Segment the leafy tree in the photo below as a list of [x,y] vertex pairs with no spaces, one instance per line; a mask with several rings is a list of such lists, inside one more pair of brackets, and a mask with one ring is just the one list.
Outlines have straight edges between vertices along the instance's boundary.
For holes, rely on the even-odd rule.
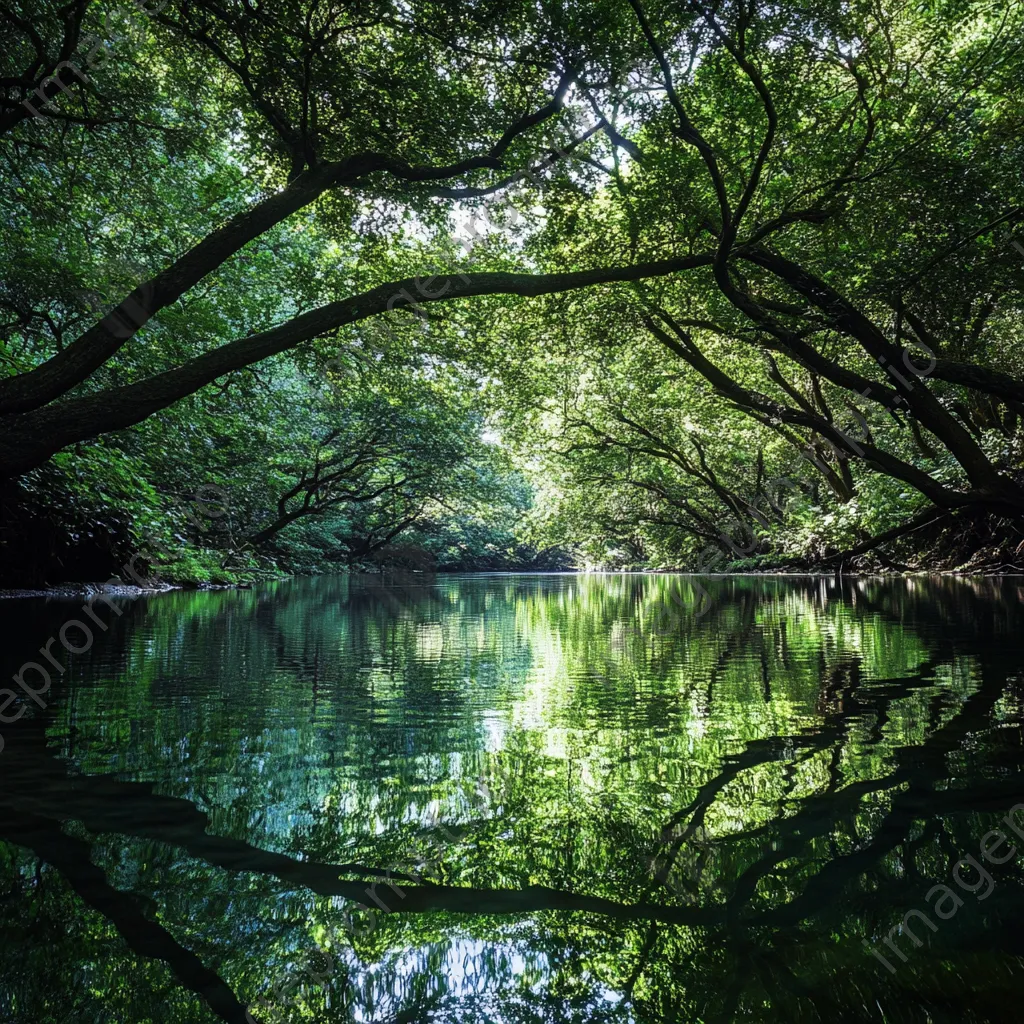
[[[638,563],[678,564],[702,544],[831,558],[891,541],[966,530],[1004,558],[1023,510],[1020,256],[1009,235],[1021,218],[1021,14],[972,3],[770,6],[738,0],[708,6],[627,0],[584,5],[359,4],[297,0],[265,9],[232,0],[175,0],[107,19],[97,5],[46,1],[32,17],[8,4],[0,14],[12,39],[2,84],[3,211],[5,376],[0,381],[0,466],[14,514],[57,453],[122,449],[142,457],[161,438],[184,462],[214,466],[202,448],[239,447],[196,410],[225,409],[239,431],[255,426],[241,395],[294,391],[302,408],[317,402],[329,358],[404,366],[413,353],[464,374],[525,474],[555,507],[595,510],[585,534],[616,533]],[[290,432],[262,432],[266,488],[235,466],[252,515],[239,529],[256,537],[256,495],[268,510],[299,483],[277,518],[332,500],[307,478],[335,424],[311,416]],[[549,441],[561,437],[570,468],[553,470]],[[81,81],[71,63],[109,41]],[[794,482],[786,501],[764,489],[782,478]],[[652,383],[647,394],[627,392],[634,372]],[[557,475],[573,493],[554,494],[543,476]],[[51,104],[22,116],[37,89]],[[642,534],[614,525],[638,517]],[[180,471],[162,485],[182,492]]]

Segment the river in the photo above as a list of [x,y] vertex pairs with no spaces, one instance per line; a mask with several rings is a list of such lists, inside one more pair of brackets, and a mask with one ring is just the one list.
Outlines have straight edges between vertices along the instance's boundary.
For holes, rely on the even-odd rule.
[[425,1021],[1006,1021],[1024,1016],[1024,613],[1024,579],[861,579],[522,574],[469,576],[320,577],[236,591],[177,592],[81,608],[81,601],[29,599],[4,601],[4,679],[19,675],[37,695],[6,703],[0,727],[0,1019],[6,1022]]

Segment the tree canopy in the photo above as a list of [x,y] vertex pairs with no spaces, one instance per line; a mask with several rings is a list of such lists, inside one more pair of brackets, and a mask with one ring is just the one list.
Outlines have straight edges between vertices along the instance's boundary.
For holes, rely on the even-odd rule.
[[[456,567],[562,564],[693,568],[845,563],[870,552],[885,565],[1001,565],[1016,558],[1024,512],[1022,296],[1024,245],[1013,237],[1024,211],[1022,9],[972,2],[811,4],[598,2],[518,3],[142,0],[113,12],[87,0],[0,4],[4,40],[0,86],[0,323],[0,445],[5,543],[13,576],[53,579],[72,546],[111,554],[142,543],[155,566],[204,579],[269,563],[310,568],[403,557]],[[180,526],[180,503],[205,485],[223,488],[227,513],[202,529]]]

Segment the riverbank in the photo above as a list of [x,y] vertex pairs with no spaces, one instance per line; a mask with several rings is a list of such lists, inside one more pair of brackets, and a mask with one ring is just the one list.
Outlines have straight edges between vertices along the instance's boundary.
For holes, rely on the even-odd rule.
[[[883,579],[952,577],[971,579],[1024,576],[1024,566],[1006,565],[992,569],[910,569],[906,570],[828,567],[820,565],[792,566],[784,568],[726,568],[710,572],[700,572],[685,568],[631,568],[538,570],[533,572],[555,575],[567,574],[590,575],[683,575],[715,578],[744,577]],[[182,591],[251,590],[258,582],[272,582],[292,578],[292,574],[275,574],[258,580],[214,583],[203,581],[166,582],[154,581],[151,585],[141,586],[124,583],[65,583],[48,587],[0,589],[0,600],[26,598],[86,599],[99,596],[135,598]],[[477,575],[482,576],[493,574],[495,570],[466,571],[462,570],[416,574],[435,576]],[[297,574],[303,577],[318,575],[351,575],[359,577],[380,577],[379,571],[323,574]],[[407,577],[408,571],[396,570],[397,574]]]
[[[155,582],[151,585],[143,586],[121,583],[67,583],[41,588],[14,588],[0,589],[0,599],[41,597],[75,599],[103,596],[131,598],[185,590],[209,591],[233,589],[252,589],[253,582],[211,583],[194,581],[181,583]],[[282,576],[275,579],[283,579],[288,577]]]

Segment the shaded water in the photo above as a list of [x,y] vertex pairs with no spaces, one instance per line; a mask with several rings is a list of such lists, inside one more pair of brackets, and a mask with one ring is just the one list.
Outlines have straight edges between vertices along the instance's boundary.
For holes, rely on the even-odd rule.
[[[1024,581],[795,579],[513,575],[475,577],[319,578],[236,592],[177,593],[125,602],[121,616],[95,605],[108,627],[88,651],[68,660],[36,711],[0,728],[0,1022],[203,1022],[258,1021],[1002,1021],[1024,1016],[1024,843],[1001,819],[1024,798],[1021,715],[1024,692]],[[80,603],[22,600],[5,604],[5,680],[80,610]]]

